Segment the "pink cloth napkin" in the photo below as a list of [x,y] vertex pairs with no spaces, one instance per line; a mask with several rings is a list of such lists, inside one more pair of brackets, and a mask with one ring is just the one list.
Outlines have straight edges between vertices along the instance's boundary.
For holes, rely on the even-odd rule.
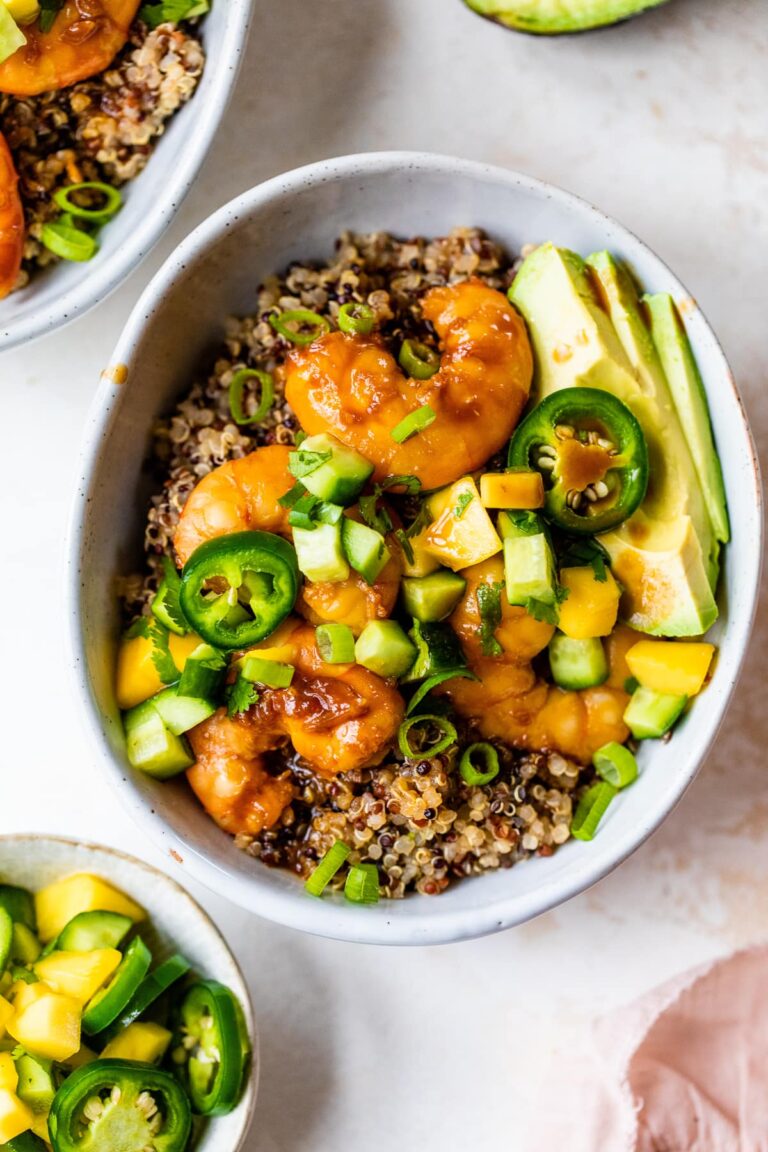
[[[635,1003],[600,1020],[584,1042],[584,1050],[570,1051],[549,1077],[549,1104],[543,1087],[540,1132],[525,1152],[550,1152],[556,1148],[574,1152],[768,1152],[768,947],[756,947],[698,968],[659,987]],[[552,1115],[553,1083],[565,1086],[565,1097]]]

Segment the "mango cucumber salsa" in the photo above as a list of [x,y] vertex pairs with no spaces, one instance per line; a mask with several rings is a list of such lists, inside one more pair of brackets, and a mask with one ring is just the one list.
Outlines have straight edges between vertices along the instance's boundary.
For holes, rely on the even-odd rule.
[[[239,1101],[249,1069],[250,1047],[241,1007],[228,987],[190,975],[190,965],[178,954],[158,964],[141,934],[147,915],[138,903],[105,880],[89,873],[65,877],[36,892],[0,883],[0,1145],[21,1152],[37,1149],[70,1152],[85,1146],[134,1152],[183,1152],[188,1148],[194,1115],[216,1117],[232,1110]],[[92,1101],[110,1098],[110,1107],[94,1107]]]

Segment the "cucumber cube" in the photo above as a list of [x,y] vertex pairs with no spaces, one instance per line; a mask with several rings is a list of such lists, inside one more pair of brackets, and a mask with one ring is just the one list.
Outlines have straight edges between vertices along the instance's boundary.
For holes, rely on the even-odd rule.
[[391,555],[388,549],[383,535],[370,527],[345,517],[342,521],[342,546],[347,559],[352,568],[361,574],[369,585],[373,585],[381,572],[389,561]]
[[178,736],[188,731],[210,717],[216,711],[216,705],[205,699],[180,695],[177,685],[165,690],[152,698],[152,702],[165,725],[172,734]]
[[505,538],[503,544],[507,599],[511,605],[523,605],[531,599],[550,605],[555,603],[555,575],[554,562],[550,545],[544,532],[533,535],[525,535]]
[[354,501],[374,471],[374,466],[356,451],[347,447],[336,438],[326,433],[321,433],[305,439],[297,450],[291,453],[289,467],[292,474],[316,497],[337,504],[347,505]]
[[402,582],[403,603],[407,612],[417,620],[423,622],[436,622],[442,620],[452,612],[466,590],[466,579],[446,568],[432,574],[419,578],[405,578]]
[[599,638],[573,639],[557,631],[550,641],[548,651],[552,678],[559,687],[571,690],[578,690],[600,685],[607,679],[609,671],[607,658],[601,642]]
[[349,565],[343,551],[341,529],[341,523],[335,524],[321,524],[312,530],[295,528],[293,538],[299,569],[311,582],[339,582],[347,579],[350,572]]
[[357,640],[355,646],[355,658],[358,663],[383,677],[399,677],[405,674],[414,662],[417,655],[417,649],[400,626],[394,620],[371,621],[365,628]]
[[672,726],[680,716],[688,700],[688,696],[675,696],[659,693],[647,688],[640,686],[634,692],[624,714],[624,720],[635,739],[656,738],[663,736]]
[[221,687],[227,666],[227,657],[209,644],[200,644],[188,656],[183,668],[178,686],[178,695],[200,699],[215,699]]
[[503,539],[525,536],[534,536],[545,532],[544,523],[539,515],[532,511],[512,511],[508,510],[500,512],[497,523],[498,531]]
[[155,707],[153,701],[149,700],[126,713],[124,717],[127,757],[131,765],[158,779],[166,779],[176,775],[192,765],[194,761],[184,738],[171,732]]

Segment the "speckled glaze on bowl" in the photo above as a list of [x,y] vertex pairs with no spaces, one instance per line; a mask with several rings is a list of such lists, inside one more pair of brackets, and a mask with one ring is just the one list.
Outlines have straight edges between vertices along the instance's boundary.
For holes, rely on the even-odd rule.
[[61,262],[35,275],[25,288],[0,301],[0,352],[55,330],[85,314],[114,291],[151,251],[166,229],[192,185],[211,146],[230,99],[242,59],[255,0],[216,0],[200,28],[206,54],[206,66],[193,98],[170,120],[144,171],[124,188],[124,208],[101,234],[99,254],[87,263]]
[[[413,945],[453,941],[493,932],[530,919],[589,887],[634,851],[670,812],[694,777],[715,736],[736,683],[750,633],[759,582],[762,533],[761,494],[757,458],[737,390],[715,336],[687,292],[661,260],[624,228],[572,195],[514,172],[439,156],[389,152],[335,159],[280,176],[246,193],[213,215],[183,242],[149,285],[128,321],[91,412],[71,533],[69,589],[75,678],[78,695],[103,754],[102,763],[124,803],[148,834],[200,881],[255,913],[303,930],[353,941]],[[129,770],[113,688],[117,621],[115,577],[136,567],[146,509],[142,472],[153,423],[205,368],[207,356],[222,338],[225,316],[253,309],[258,281],[294,260],[326,259],[337,235],[345,228],[439,235],[459,224],[480,225],[514,252],[524,243],[549,239],[583,253],[608,248],[630,264],[645,288],[686,301],[686,322],[710,402],[733,521],[733,541],[726,551],[720,594],[721,617],[712,634],[720,649],[712,683],[678,728],[673,742],[643,747],[640,780],[614,804],[592,843],[569,842],[549,859],[536,858],[515,868],[461,881],[435,899],[417,896],[360,909],[339,897],[312,899],[292,875],[264,867],[239,851],[203,812],[182,779],[163,785]],[[190,323],[189,299],[194,299],[194,324]]]
[[142,861],[109,848],[61,838],[30,834],[0,836],[0,877],[3,881],[36,890],[60,878],[79,872],[95,873],[111,882],[136,900],[149,913],[150,923],[141,929],[156,959],[162,959],[177,951],[183,954],[201,976],[217,980],[231,988],[242,1004],[254,1054],[251,1074],[247,1088],[237,1108],[227,1116],[218,1118],[206,1124],[194,1145],[194,1152],[238,1152],[242,1147],[250,1127],[256,1100],[259,1070],[258,1039],[249,992],[239,966],[219,931],[197,902],[173,879]]

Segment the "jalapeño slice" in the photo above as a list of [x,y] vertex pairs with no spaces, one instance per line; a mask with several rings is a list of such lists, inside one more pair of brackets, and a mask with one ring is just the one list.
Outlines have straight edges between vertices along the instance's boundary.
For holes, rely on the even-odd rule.
[[240,1004],[228,987],[208,979],[192,985],[186,992],[179,1011],[178,1044],[174,1054],[180,1061],[180,1070],[194,1112],[206,1116],[223,1115],[233,1110],[239,1100],[250,1054],[250,1046]]

